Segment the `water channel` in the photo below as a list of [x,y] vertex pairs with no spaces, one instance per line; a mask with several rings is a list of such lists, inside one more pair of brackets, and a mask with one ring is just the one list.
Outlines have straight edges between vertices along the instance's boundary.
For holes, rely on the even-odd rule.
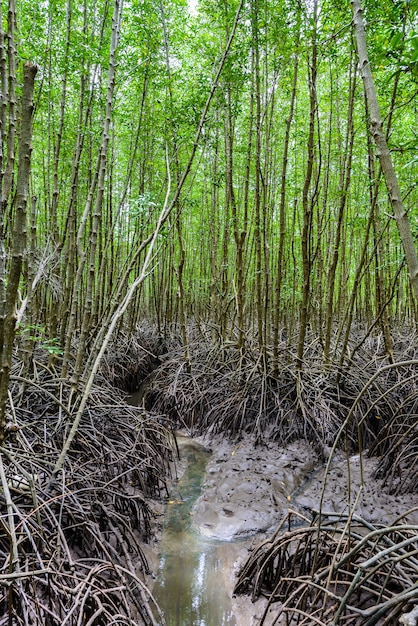
[[210,454],[202,445],[182,437],[179,441],[180,454],[187,463],[185,471],[173,490],[167,504],[163,534],[160,546],[160,559],[156,582],[153,593],[164,614],[168,626],[236,626],[230,599],[226,591],[222,557],[222,543],[202,537],[193,527],[192,506],[199,495],[206,466]]

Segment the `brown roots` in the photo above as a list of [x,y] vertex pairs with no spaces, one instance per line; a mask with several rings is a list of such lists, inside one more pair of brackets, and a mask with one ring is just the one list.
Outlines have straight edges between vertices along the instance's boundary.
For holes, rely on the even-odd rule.
[[378,337],[374,343],[370,338],[357,351],[349,369],[323,363],[322,349],[318,341],[312,340],[305,352],[306,366],[301,372],[296,371],[292,353],[287,343],[280,346],[277,374],[273,374],[274,366],[260,354],[257,346],[249,345],[242,351],[230,342],[214,346],[212,337],[199,330],[189,331],[190,368],[186,367],[182,346],[176,344],[166,355],[146,393],[146,405],[167,416],[173,424],[187,429],[192,433],[224,433],[235,437],[247,432],[255,433],[259,442],[274,439],[284,446],[297,439],[304,439],[314,445],[325,458],[335,442],[351,452],[373,447],[373,452],[384,457],[378,472],[397,489],[415,491],[418,485],[417,471],[418,429],[417,355],[412,342],[405,345],[400,341],[401,350],[396,356],[397,362],[389,364],[382,353]]
[[128,334],[123,331],[119,332],[113,344],[111,349],[102,363],[101,372],[109,384],[128,393],[136,392],[160,364],[160,357],[167,352],[167,344],[165,339],[155,331],[153,327],[145,323],[137,328],[137,332]]
[[355,516],[346,517],[332,513],[317,514],[310,524],[300,515],[290,511],[272,538],[263,542],[252,553],[242,569],[235,590],[237,594],[251,592],[253,600],[264,594],[268,599],[260,624],[265,624],[269,614],[269,624],[334,626],[339,625],[360,626],[393,626],[404,610],[418,598],[416,576],[418,565],[418,527],[399,524],[389,527],[376,527]]
[[13,400],[10,417],[14,427],[2,452],[0,505],[2,510],[0,537],[1,571],[0,624],[32,626],[78,626],[164,624],[145,582],[149,569],[143,546],[151,538],[154,515],[150,507],[150,499],[166,494],[164,479],[171,456],[172,442],[169,434],[161,424],[158,416],[127,405],[123,397],[104,383],[92,393],[79,430],[69,453],[63,470],[51,481],[53,467],[71,424],[72,395],[69,387],[46,370],[37,371],[36,380],[24,380],[14,376],[11,394]]
[[[418,410],[416,342],[410,342],[395,355],[395,363],[387,363],[377,341],[368,340],[357,349],[348,369],[323,363],[321,344],[314,339],[306,346],[304,370],[297,372],[290,342],[280,344],[276,364],[267,350],[263,355],[249,340],[244,350],[229,342],[213,344],[213,337],[200,328],[189,331],[190,364],[185,362],[182,344],[176,337],[163,342],[149,330],[130,340],[121,335],[101,368],[101,387],[94,388],[62,472],[53,478],[53,470],[77,409],[77,393],[35,360],[33,378],[27,380],[14,370],[11,391],[9,437],[1,453],[0,534],[1,572],[0,625],[33,626],[82,626],[164,624],[145,584],[148,566],[142,545],[151,537],[154,519],[149,500],[165,492],[164,476],[170,462],[172,442],[165,425],[186,427],[191,433],[221,433],[235,437],[254,432],[259,443],[273,438],[283,446],[299,438],[315,444],[320,454],[329,455],[336,444],[349,453],[366,448],[381,456],[378,472],[394,493],[417,490]],[[388,529],[371,526],[362,520],[323,513],[311,523],[291,513],[286,524],[305,523],[305,528],[290,527],[255,552],[242,572],[236,591],[267,595],[269,604],[279,607],[275,624],[391,624],[416,597],[415,528],[400,524]],[[128,407],[123,396],[106,383],[130,391],[142,384],[158,364],[144,395],[144,408]]]

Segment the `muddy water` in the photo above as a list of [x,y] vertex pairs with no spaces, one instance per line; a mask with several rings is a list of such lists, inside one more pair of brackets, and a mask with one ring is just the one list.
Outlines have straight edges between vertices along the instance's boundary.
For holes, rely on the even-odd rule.
[[187,463],[185,472],[173,491],[167,504],[165,521],[162,539],[160,546],[160,560],[157,578],[153,593],[164,614],[168,626],[235,626],[236,622],[232,612],[231,600],[226,592],[222,560],[222,547],[219,542],[206,539],[193,529],[192,507],[200,492],[209,454],[201,445],[186,439],[179,439],[180,454]]

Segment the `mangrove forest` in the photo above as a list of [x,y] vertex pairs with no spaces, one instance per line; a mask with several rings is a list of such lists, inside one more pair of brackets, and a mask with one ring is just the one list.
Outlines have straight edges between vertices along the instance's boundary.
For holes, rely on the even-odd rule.
[[[418,0],[0,0],[0,626],[417,626],[418,611]],[[200,584],[204,600],[181,607],[177,586],[184,557],[198,554],[188,586]],[[172,582],[158,573],[170,555]],[[213,569],[224,591],[211,591]]]

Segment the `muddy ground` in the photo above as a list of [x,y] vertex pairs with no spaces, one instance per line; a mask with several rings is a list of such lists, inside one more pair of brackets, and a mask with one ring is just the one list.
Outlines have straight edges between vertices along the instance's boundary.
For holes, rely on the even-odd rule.
[[[418,504],[418,496],[414,494],[395,496],[389,494],[382,482],[374,477],[378,459],[368,457],[367,453],[350,456],[349,461],[341,451],[336,451],[332,458],[328,472],[311,447],[303,442],[294,442],[286,450],[273,443],[256,447],[253,437],[249,436],[238,443],[231,443],[221,437],[207,441],[201,440],[202,444],[211,449],[212,455],[207,466],[207,477],[202,488],[202,493],[193,510],[195,524],[202,534],[218,539],[231,540],[237,537],[246,537],[261,532],[273,531],[286,511],[290,508],[311,517],[311,510],[319,510],[322,497],[322,511],[347,513],[354,505],[356,514],[374,524],[391,524]],[[418,514],[416,510],[405,518],[411,523],[418,523]]]
[[[311,520],[311,511],[319,509],[321,502],[323,511],[347,512],[349,507],[355,506],[356,513],[373,524],[391,524],[418,504],[418,495],[394,496],[389,494],[382,483],[373,476],[377,461],[364,454],[352,456],[349,461],[338,450],[332,458],[327,472],[312,448],[304,442],[295,442],[285,450],[274,443],[258,447],[250,435],[238,443],[229,441],[223,436],[209,439],[199,438],[195,441],[211,450],[212,454],[207,465],[202,491],[192,510],[194,525],[202,535],[224,541],[219,552],[222,561],[226,588],[231,597],[237,573],[253,547],[272,533],[289,508],[304,514]],[[238,626],[254,626],[259,623],[265,602],[261,600],[253,604],[250,598],[240,596],[232,598],[233,608]],[[418,525],[418,512],[414,511],[404,519]],[[179,471],[183,471],[180,462]],[[348,483],[351,487],[349,496]]]

